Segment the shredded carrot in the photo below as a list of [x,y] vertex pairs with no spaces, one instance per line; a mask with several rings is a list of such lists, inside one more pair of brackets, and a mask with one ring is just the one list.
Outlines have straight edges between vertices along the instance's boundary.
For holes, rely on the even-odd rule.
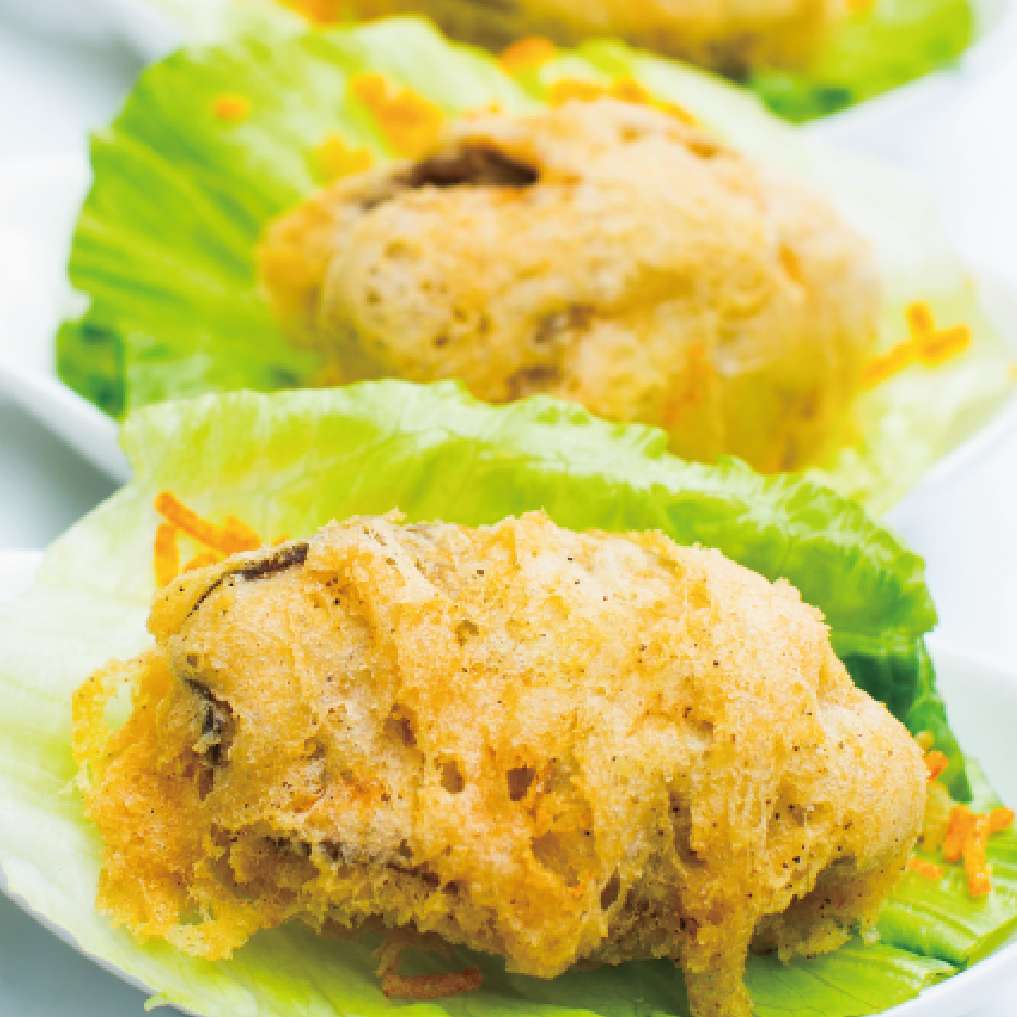
[[281,0],[283,5],[297,12],[313,23],[320,25],[333,24],[339,20],[341,5],[337,0]]
[[367,148],[352,148],[337,134],[330,134],[313,151],[315,164],[319,178],[326,182],[331,182],[347,176],[367,170],[373,162],[373,154]]
[[1012,809],[1004,807],[998,807],[989,812],[989,825],[990,833],[997,833],[1002,832],[1012,827],[1015,819],[1015,814]]
[[986,896],[991,890],[991,873],[987,858],[987,849],[991,835],[1007,829],[1014,823],[1014,813],[1010,808],[998,807],[985,814],[974,813],[965,805],[956,805],[951,813],[949,826],[942,850],[944,859],[949,862],[963,861],[969,892],[972,897]]
[[161,588],[171,581],[179,573],[179,551],[177,538],[178,534],[177,528],[170,522],[162,522],[157,526],[154,547],[154,566],[156,585]]
[[572,100],[587,101],[593,101],[605,97],[608,93],[607,88],[601,84],[580,79],[560,78],[553,82],[548,89],[547,100],[553,107]]
[[924,752],[929,752],[933,747],[935,743],[935,735],[930,731],[924,730],[915,735],[915,740]]
[[701,122],[686,108],[676,102],[658,99],[635,78],[624,76],[616,79],[609,85],[587,80],[561,77],[550,85],[547,97],[550,105],[555,106],[572,100],[593,101],[603,98],[612,98],[617,100],[656,108],[691,126],[698,126]]
[[988,815],[976,815],[966,838],[963,851],[965,872],[967,876],[969,893],[973,897],[986,896],[991,890],[991,878],[986,853],[990,832],[990,821]]
[[924,758],[929,781],[935,780],[948,768],[949,761],[947,757],[943,752],[937,750],[933,750],[926,753]]
[[963,353],[970,347],[972,338],[970,327],[963,325],[958,325],[933,334],[919,345],[919,354],[923,362],[929,366],[936,366]]
[[867,388],[875,387],[907,368],[915,361],[916,351],[912,342],[909,340],[892,347],[884,353],[877,355],[864,367],[862,375],[862,385]]
[[435,145],[439,137],[444,118],[442,110],[432,101],[408,88],[399,88],[378,73],[364,73],[352,78],[350,84],[353,93],[374,115],[385,138],[397,154],[411,158],[422,156]]
[[905,313],[908,325],[909,332],[912,338],[920,340],[933,335],[935,331],[935,321],[931,309],[925,301],[916,301],[907,306]]
[[875,356],[863,369],[862,384],[868,388],[874,387],[918,362],[930,367],[938,366],[966,351],[969,347],[972,339],[971,330],[967,325],[961,324],[942,329],[937,328],[931,308],[925,301],[916,301],[907,306],[905,313],[908,326],[909,336],[888,350]]
[[261,545],[261,540],[256,532],[234,517],[228,517],[223,527],[218,527],[199,516],[184,505],[170,492],[164,491],[156,497],[155,508],[169,522],[206,547],[228,554],[255,549]]
[[213,113],[220,120],[233,123],[245,120],[251,112],[251,101],[243,95],[226,93],[217,96],[213,103]]
[[509,74],[515,74],[538,68],[555,57],[557,53],[556,45],[546,38],[533,36],[517,40],[502,51],[498,59],[501,68]]
[[908,862],[908,869],[925,878],[933,881],[937,881],[941,879],[943,875],[943,871],[941,867],[932,862],[914,855]]
[[944,859],[949,862],[959,861],[962,856],[967,837],[974,824],[974,815],[966,805],[957,805],[951,812],[949,824],[942,849]]

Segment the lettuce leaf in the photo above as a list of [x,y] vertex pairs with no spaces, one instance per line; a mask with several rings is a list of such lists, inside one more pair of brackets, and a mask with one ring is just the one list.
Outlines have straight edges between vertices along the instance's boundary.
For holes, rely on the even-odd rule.
[[758,69],[749,76],[748,84],[773,111],[793,121],[805,121],[839,111],[954,63],[972,43],[975,33],[975,19],[970,0],[876,0],[865,10],[852,14],[830,34],[826,41],[801,70]]
[[[282,17],[259,22],[259,29],[217,46],[182,51],[145,70],[115,122],[92,140],[93,183],[75,230],[69,268],[72,283],[89,301],[84,318],[64,325],[57,338],[58,373],[68,384],[113,415],[168,398],[245,388],[265,391],[320,383],[322,366],[315,354],[287,343],[256,284],[253,252],[264,225],[323,184],[316,149],[332,135],[383,158],[392,154],[372,115],[348,92],[349,77],[369,69],[432,100],[448,117],[496,102],[509,111],[536,108],[558,77],[577,77],[605,83],[632,76],[660,97],[686,105],[712,129],[755,157],[827,194],[872,242],[887,290],[881,340],[889,346],[904,335],[904,306],[916,299],[927,300],[940,323],[970,323],[975,337],[973,352],[936,369],[912,368],[862,398],[852,433],[821,462],[825,481],[881,510],[899,498],[931,463],[978,428],[1010,394],[1009,352],[981,312],[978,291],[935,226],[935,214],[915,192],[913,182],[811,145],[763,110],[751,95],[706,73],[609,42],[592,42],[562,53],[535,72],[509,78],[487,53],[449,43],[421,20],[398,19],[319,32],[299,32],[297,19]],[[222,95],[241,95],[250,105],[249,116],[231,123],[214,116],[215,100]],[[937,406],[935,427],[929,421],[928,406]]]
[[[880,931],[884,940],[921,955],[937,957],[961,966],[970,965],[995,950],[1017,930],[1017,830],[1013,828],[990,837],[987,855],[992,874],[992,893],[985,899],[971,899],[963,870],[956,866],[945,866],[942,880],[935,882],[912,873],[906,874],[884,907],[880,922]],[[1002,804],[978,764],[968,763],[972,787],[972,808],[983,813]],[[940,858],[930,857],[929,861],[942,862]]]
[[[666,453],[663,435],[647,428],[607,424],[576,407],[540,397],[497,409],[478,403],[451,382],[425,387],[387,380],[338,389],[264,394],[236,393],[150,407],[129,417],[122,436],[134,469],[134,481],[72,528],[48,551],[33,589],[0,611],[0,690],[6,706],[0,724],[0,861],[10,891],[94,957],[152,988],[160,1001],[218,1017],[356,1014],[372,1017],[410,1010],[424,1017],[640,1017],[688,1014],[681,983],[668,963],[644,963],[569,974],[551,983],[510,975],[488,958],[482,993],[413,1006],[385,1000],[376,986],[371,937],[336,942],[294,926],[261,934],[229,961],[210,965],[185,956],[162,943],[139,944],[113,927],[93,908],[100,847],[71,786],[75,770],[69,753],[69,696],[88,673],[112,656],[132,656],[149,642],[143,625],[152,591],[153,496],[166,487],[214,519],[233,511],[264,532],[308,533],[333,516],[401,508],[408,516],[478,523],[543,505],[563,525],[614,529],[658,526],[679,540],[708,542],[771,576],[788,576],[826,611],[835,632],[860,652],[864,640],[873,652],[918,640],[934,620],[919,561],[854,505],[804,479],[760,477],[735,460],[713,468],[683,462]],[[920,935],[925,911],[914,922],[898,917],[882,945],[851,943],[834,954],[784,967],[766,956],[751,959],[748,978],[758,1017],[862,1017],[906,1000],[957,969],[956,961],[897,945]],[[1015,913],[1008,897],[999,897],[997,926]],[[961,905],[948,896],[935,905],[948,917]],[[914,704],[906,689],[891,688],[893,702]]]

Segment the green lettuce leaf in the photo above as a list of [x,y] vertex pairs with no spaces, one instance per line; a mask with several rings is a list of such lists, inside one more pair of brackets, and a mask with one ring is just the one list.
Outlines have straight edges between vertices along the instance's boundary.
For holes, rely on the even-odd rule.
[[758,69],[750,75],[748,84],[777,113],[793,121],[805,121],[833,113],[880,94],[953,63],[972,43],[975,33],[975,19],[970,0],[875,0],[870,8],[851,15],[832,32],[821,47],[801,70]]
[[[128,419],[122,436],[135,473],[132,482],[70,530],[47,553],[33,589],[0,611],[0,689],[5,705],[0,727],[0,859],[9,890],[94,957],[152,988],[160,1001],[218,1017],[326,1017],[338,1012],[375,1017],[409,1010],[423,1017],[643,1017],[688,1014],[681,983],[671,964],[649,963],[572,973],[550,983],[507,974],[489,958],[482,993],[412,1006],[386,1000],[376,986],[372,939],[331,940],[293,926],[258,935],[229,962],[201,963],[161,943],[140,944],[114,928],[93,908],[100,847],[72,787],[74,768],[69,749],[69,695],[88,673],[112,656],[131,656],[150,642],[143,625],[152,591],[153,496],[167,488],[213,519],[235,512],[264,533],[306,534],[334,516],[400,508],[411,518],[441,518],[477,524],[543,505],[563,525],[612,529],[658,527],[680,540],[710,543],[770,576],[788,576],[825,610],[836,635],[854,647],[889,653],[918,640],[935,619],[918,560],[853,504],[804,479],[760,477],[735,460],[713,467],[684,463],[666,452],[663,434],[641,427],[608,424],[573,406],[540,397],[497,409],[475,401],[450,382],[425,387],[386,380],[339,389],[214,396],[146,408]],[[957,962],[930,948],[927,956],[897,943],[922,931],[904,915],[878,945],[853,942],[831,955],[785,967],[766,957],[751,958],[748,978],[758,1017],[862,1017],[901,1002],[956,970]],[[897,708],[913,709],[921,688],[884,690]],[[961,904],[949,896],[937,902],[938,913],[955,913]],[[1013,915],[1009,899],[1000,897],[997,925]]]
[[[590,42],[558,56],[532,73],[509,78],[487,53],[449,43],[421,20],[400,19],[310,33],[299,30],[299,20],[279,16],[223,45],[182,51],[145,70],[115,122],[92,140],[93,183],[75,230],[69,268],[72,283],[89,301],[84,318],[64,325],[57,339],[58,372],[68,384],[114,415],[163,399],[242,388],[264,391],[319,383],[322,369],[316,355],[287,343],[256,284],[253,252],[264,226],[322,185],[316,151],[332,135],[383,158],[392,155],[371,114],[349,93],[350,76],[371,70],[430,99],[450,116],[496,102],[509,111],[536,108],[557,78],[568,77],[604,82],[634,77],[659,97],[684,104],[712,129],[754,157],[828,195],[873,243],[886,291],[881,342],[889,346],[904,336],[904,307],[923,298],[944,326],[966,321],[975,332],[972,352],[936,369],[914,367],[862,397],[852,431],[822,461],[823,479],[881,511],[907,491],[930,464],[982,425],[1013,391],[1007,370],[1011,354],[982,314],[977,288],[935,227],[935,213],[915,192],[913,181],[815,146],[765,112],[753,96],[711,75],[610,42]],[[213,114],[217,96],[240,95],[251,104],[247,118],[226,123]]]
[[[959,866],[945,866],[942,880],[936,882],[912,873],[906,874],[883,909],[879,928],[884,940],[921,955],[938,957],[960,966],[967,966],[988,955],[1017,931],[1017,830],[1012,828],[990,837],[987,855],[992,874],[992,892],[987,898],[973,899],[968,892],[965,874]],[[981,813],[1002,804],[978,765],[969,762],[968,769],[972,786],[972,808]],[[930,861],[941,863],[941,859],[927,855]]]

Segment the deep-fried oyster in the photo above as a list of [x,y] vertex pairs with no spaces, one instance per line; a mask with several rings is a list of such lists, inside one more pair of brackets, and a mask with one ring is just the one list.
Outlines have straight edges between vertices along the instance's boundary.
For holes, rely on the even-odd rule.
[[[576,534],[531,513],[493,526],[403,525],[388,516],[331,523],[308,541],[237,556],[180,577],[161,593],[151,613],[155,649],[97,674],[76,693],[75,734],[88,807],[105,840],[99,904],[140,936],[164,936],[186,951],[223,958],[256,931],[298,917],[316,928],[378,920],[503,956],[511,969],[550,978],[583,959],[613,963],[644,957],[670,957],[684,969],[696,1017],[745,1017],[751,1012],[742,977],[749,944],[791,955],[832,949],[875,913],[908,857],[922,823],[926,778],[921,751],[888,711],[855,686],[832,651],[822,617],[783,581],[773,584],[712,550],[679,547],[659,533]],[[105,731],[106,698],[121,679],[134,683],[134,711],[116,734]]]
[[880,290],[869,250],[828,205],[791,182],[776,178],[699,129],[661,110],[613,100],[573,101],[529,117],[488,115],[460,123],[437,151],[417,163],[402,162],[342,180],[271,225],[259,250],[261,278],[287,330],[298,341],[313,344],[336,360],[342,379],[393,375],[419,381],[458,376],[477,397],[498,403],[540,391],[571,399],[610,419],[640,421],[664,427],[677,453],[706,460],[733,452],[763,470],[789,469],[810,461],[842,431],[875,335]]

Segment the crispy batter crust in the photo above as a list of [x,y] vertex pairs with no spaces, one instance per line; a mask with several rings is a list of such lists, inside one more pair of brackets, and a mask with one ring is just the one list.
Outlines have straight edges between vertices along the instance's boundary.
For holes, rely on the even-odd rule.
[[[772,584],[711,550],[678,547],[660,534],[575,534],[533,513],[492,526],[401,525],[391,517],[331,523],[307,542],[240,556],[181,577],[160,595],[150,617],[156,648],[93,677],[75,697],[76,751],[86,767],[86,803],[105,840],[99,904],[141,936],[163,936],[199,956],[225,957],[257,929],[298,917],[316,928],[380,923],[423,931],[504,957],[513,970],[550,978],[579,961],[668,956],[684,968],[696,1017],[745,1017],[750,1011],[741,976],[750,942],[788,955],[834,948],[854,924],[872,917],[902,866],[922,824],[926,781],[921,751],[889,712],[855,687],[832,651],[821,616],[784,583]],[[125,680],[134,683],[134,712],[115,735],[102,734],[103,703],[111,688]]]
[[399,163],[343,180],[270,225],[258,253],[262,281],[288,331],[336,358],[341,378],[397,376],[419,381],[458,376],[480,398],[500,403],[539,391],[575,401],[610,419],[642,421],[665,428],[677,453],[702,460],[734,452],[762,470],[790,469],[807,462],[841,432],[874,339],[880,292],[869,250],[829,206],[790,182],[774,178],[702,130],[658,109],[606,99],[572,102],[531,117],[487,115],[457,125],[439,149],[417,163]]

